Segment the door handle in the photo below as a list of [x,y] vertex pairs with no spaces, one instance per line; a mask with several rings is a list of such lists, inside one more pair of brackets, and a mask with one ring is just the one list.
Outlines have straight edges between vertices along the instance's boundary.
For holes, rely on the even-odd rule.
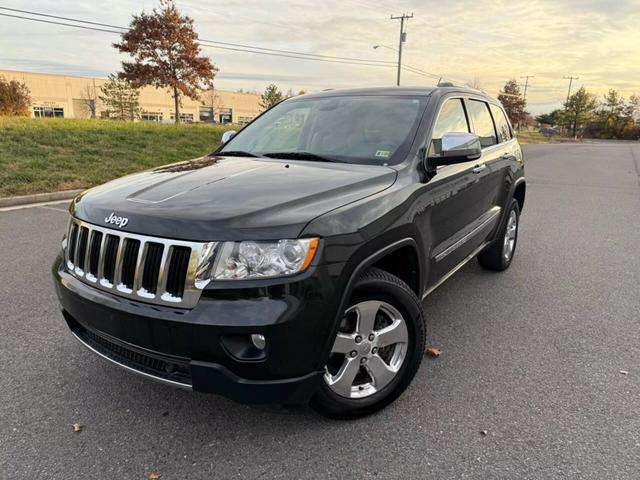
[[478,165],[473,168],[472,171],[474,174],[478,174],[482,172],[487,168],[485,164],[480,164],[482,165]]

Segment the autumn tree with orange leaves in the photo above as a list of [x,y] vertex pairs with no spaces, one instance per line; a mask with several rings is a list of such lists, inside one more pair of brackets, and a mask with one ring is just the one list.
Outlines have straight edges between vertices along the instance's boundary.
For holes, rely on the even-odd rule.
[[127,81],[135,88],[149,85],[161,88],[169,88],[173,93],[175,108],[175,122],[179,123],[180,114],[179,110],[181,103],[180,99],[183,95],[195,100],[199,99],[199,90],[213,81],[215,70],[209,58],[200,55],[200,47],[197,41],[198,37],[194,29],[193,19],[180,13],[172,0],[160,0],[160,9],[155,9],[149,14],[143,12],[138,15],[134,15],[128,31],[122,33],[120,42],[112,44],[121,52],[127,53],[134,59],[129,62],[122,62],[123,71],[118,74],[119,78]]

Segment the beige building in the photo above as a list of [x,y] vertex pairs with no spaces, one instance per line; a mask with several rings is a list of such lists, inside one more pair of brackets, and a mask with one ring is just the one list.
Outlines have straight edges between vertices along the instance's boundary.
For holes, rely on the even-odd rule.
[[[100,88],[107,80],[103,78],[80,77],[7,70],[0,70],[0,76],[4,76],[7,80],[15,80],[25,83],[29,89],[32,99],[31,113],[33,117],[89,118],[92,114],[86,100],[100,95]],[[213,121],[217,123],[246,123],[256,117],[261,111],[259,105],[260,95],[216,90],[213,95],[209,92],[203,92],[199,101],[183,97],[180,112],[181,120],[188,122]],[[173,99],[168,91],[145,86],[141,91],[139,101],[141,109],[141,119],[145,121],[172,122],[175,116]],[[98,99],[96,106],[97,116],[103,110]]]

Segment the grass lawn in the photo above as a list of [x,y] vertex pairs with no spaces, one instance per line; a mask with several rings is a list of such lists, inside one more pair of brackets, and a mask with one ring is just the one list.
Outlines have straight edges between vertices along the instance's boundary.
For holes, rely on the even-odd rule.
[[549,143],[549,138],[544,136],[540,132],[531,130],[531,131],[524,129],[522,129],[517,132],[518,143],[523,144],[532,144]]
[[0,197],[91,187],[121,176],[168,163],[194,158],[206,154],[218,146],[223,132],[234,127],[226,127],[195,124],[189,125],[164,125],[152,123],[134,123],[117,121],[61,119],[36,119],[9,117],[0,117]]

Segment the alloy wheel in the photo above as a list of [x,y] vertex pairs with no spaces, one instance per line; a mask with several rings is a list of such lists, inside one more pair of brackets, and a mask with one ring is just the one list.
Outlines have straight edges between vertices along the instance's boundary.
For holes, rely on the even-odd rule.
[[517,215],[515,210],[512,210],[509,215],[507,226],[505,232],[503,250],[503,255],[506,262],[510,261],[514,251],[517,233],[518,221]]
[[326,384],[337,394],[343,397],[356,399],[370,396],[387,386],[397,375],[406,357],[408,344],[408,330],[404,319],[398,310],[388,303],[375,300],[359,302],[347,309],[332,349],[324,377]]

